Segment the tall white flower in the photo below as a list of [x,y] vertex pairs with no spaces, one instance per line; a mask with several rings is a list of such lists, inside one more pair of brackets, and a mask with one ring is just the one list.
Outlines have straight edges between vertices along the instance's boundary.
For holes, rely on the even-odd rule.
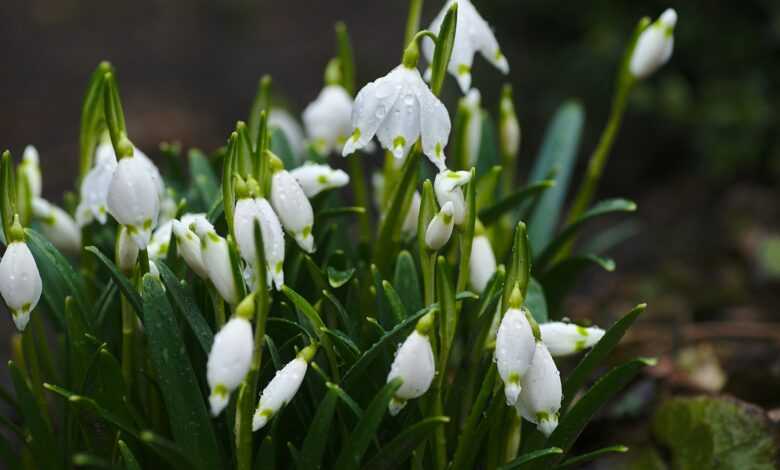
[[64,252],[71,253],[78,253],[81,248],[81,232],[78,226],[71,216],[62,209],[52,204],[41,198],[38,197],[33,199],[32,211],[35,217],[40,220],[43,233],[52,243],[55,247]]
[[259,220],[263,244],[269,283],[271,279],[278,290],[284,283],[283,265],[285,256],[285,248],[284,233],[280,222],[267,200],[263,198],[241,198],[236,204],[234,215],[234,230],[238,247],[242,257],[250,268],[255,266],[257,256],[254,233],[255,220]]
[[304,137],[304,133],[298,121],[288,112],[281,108],[272,108],[268,118],[268,127],[272,130],[279,130],[284,135],[296,158],[300,158],[305,152]]
[[473,238],[471,254],[469,262],[469,282],[474,291],[481,294],[485,289],[489,281],[495,273],[497,268],[495,256],[489,240],[485,234],[478,234]]
[[160,196],[158,183],[147,162],[143,158],[135,156],[120,159],[112,178],[108,193],[107,205],[110,214],[121,224],[126,226],[131,237],[140,249],[145,249],[150,240],[152,229],[156,226],[159,214]]
[[450,239],[453,229],[454,223],[453,206],[452,202],[447,202],[433,218],[426,229],[425,238],[426,246],[431,250],[435,251],[441,249]]
[[383,148],[392,152],[396,158],[404,158],[420,136],[424,154],[441,170],[446,168],[444,149],[448,142],[451,125],[447,109],[431,91],[425,83],[416,67],[401,64],[383,77],[369,83],[361,89],[356,98],[352,114],[352,133],[345,145],[342,154],[346,156],[367,145],[376,134]]
[[562,386],[559,372],[550,353],[543,342],[539,341],[536,345],[532,363],[522,380],[522,390],[516,404],[518,415],[537,425],[537,427],[545,436],[549,436],[557,427],[562,398]]
[[[471,72],[474,56],[477,51],[504,74],[509,73],[509,65],[501,50],[490,26],[481,16],[469,0],[452,0],[446,3],[438,15],[431,24],[429,29],[438,35],[445,15],[452,4],[457,2],[458,6],[456,34],[452,54],[448,68],[449,73],[455,77],[461,89],[465,94],[471,87]],[[434,51],[434,44],[429,38],[425,38],[423,45],[423,51],[428,62],[432,63]]]
[[96,218],[100,224],[105,224],[107,211],[107,201],[109,189],[113,175],[117,167],[116,157],[111,144],[102,143],[95,150],[95,165],[87,174],[82,181],[80,189],[80,202],[76,212],[76,219],[79,225],[83,227]]
[[184,260],[187,265],[202,279],[208,279],[208,271],[203,262],[201,251],[201,243],[195,232],[188,227],[183,221],[172,220],[172,229],[177,242],[177,252]]
[[209,399],[212,415],[217,416],[228,404],[230,393],[240,385],[250,368],[254,347],[254,343],[251,324],[247,319],[236,316],[229,320],[215,336],[209,355],[207,365],[207,379],[211,392]]
[[465,141],[467,152],[467,166],[471,167],[476,165],[479,155],[482,133],[482,119],[481,96],[479,90],[473,87],[461,101],[461,105],[466,110],[467,114]]
[[428,333],[432,325],[432,316],[425,316],[419,321],[416,329],[406,339],[397,351],[387,378],[387,383],[399,377],[404,381],[389,403],[389,411],[391,415],[396,415],[405,407],[408,400],[418,398],[427,392],[435,375],[435,365],[433,353]]
[[290,171],[290,173],[300,185],[307,197],[311,198],[326,190],[343,187],[347,185],[350,180],[348,174],[342,170],[338,169],[334,169],[327,165],[310,163],[305,164]]
[[[504,388],[507,404],[511,406],[516,403],[521,392],[523,380],[531,364],[535,353],[536,343],[532,327],[527,317],[527,311],[518,306],[510,306],[505,313],[500,323],[496,337],[495,354],[498,372],[504,383]],[[509,305],[517,305],[514,293]]]
[[353,100],[343,87],[336,85],[326,85],[315,100],[306,107],[302,115],[307,134],[315,149],[319,154],[326,155],[344,143],[351,132],[351,117]]
[[40,197],[42,189],[42,179],[39,161],[39,155],[37,149],[31,145],[25,147],[23,154],[22,160],[18,168],[21,175],[26,181],[33,199]]
[[674,30],[677,20],[677,15],[675,9],[666,9],[656,21],[645,28],[641,33],[634,48],[629,65],[629,70],[634,77],[641,79],[648,77],[669,60],[672,54],[674,46]]
[[285,405],[291,401],[297,392],[304,378],[308,363],[316,352],[316,346],[310,345],[299,352],[295,359],[286,364],[281,370],[277,371],[274,377],[265,388],[260,397],[259,402],[253,417],[252,430],[256,431],[264,427],[271,418]]
[[284,169],[276,169],[271,178],[270,200],[274,210],[285,229],[293,236],[299,247],[308,253],[314,253],[314,239],[312,234],[314,219],[312,207],[302,188],[293,176]]
[[465,222],[466,204],[463,192],[461,188],[471,180],[471,172],[467,171],[456,171],[444,170],[437,174],[434,181],[434,191],[438,202],[442,207],[448,202],[452,202],[455,225],[460,225]]
[[605,333],[603,329],[596,327],[585,327],[570,323],[558,322],[548,322],[540,325],[541,336],[551,355],[555,357],[570,355],[591,347],[601,340]]
[[[31,313],[39,302],[42,291],[42,281],[35,261],[29,249],[23,239],[23,232],[14,238],[17,239],[9,243],[0,263],[0,294],[11,313],[17,329],[22,333],[28,323]],[[22,227],[17,226],[20,233]]]
[[147,248],[149,258],[153,260],[154,259],[162,258],[166,256],[169,248],[173,225],[173,221],[169,220],[158,227],[153,233]]
[[208,230],[201,237],[201,254],[203,263],[208,271],[209,279],[225,301],[232,305],[238,303],[238,288],[235,281],[228,244],[226,240],[218,235],[214,230]]
[[412,237],[416,235],[418,226],[420,208],[421,206],[421,196],[416,190],[413,194],[410,206],[404,218],[401,230],[401,233],[408,237]]
[[118,232],[115,244],[115,258],[117,266],[123,273],[131,273],[135,266],[139,252],[137,245],[130,239],[126,227],[121,226],[118,231]]

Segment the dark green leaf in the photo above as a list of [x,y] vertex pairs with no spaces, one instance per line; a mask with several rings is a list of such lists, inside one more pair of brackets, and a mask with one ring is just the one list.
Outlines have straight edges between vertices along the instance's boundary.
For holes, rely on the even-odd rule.
[[119,439],[118,443],[124,465],[125,470],[141,470],[141,467],[130,449],[123,440]]
[[145,444],[151,448],[174,468],[181,470],[191,470],[194,468],[203,468],[207,469],[218,468],[205,466],[200,462],[197,463],[193,461],[192,454],[187,454],[179,446],[165,438],[149,430],[145,430],[140,433],[140,440]]
[[403,321],[408,315],[408,313],[405,308],[399,295],[393,287],[388,281],[382,281],[382,285],[384,293],[390,307],[390,311],[392,312],[394,320],[393,324],[397,324]]
[[416,447],[425,439],[432,434],[436,427],[448,424],[451,418],[444,416],[438,416],[424,419],[402,431],[398,436],[382,447],[379,451],[364,467],[374,470],[398,468],[402,464],[409,458]]
[[563,453],[562,449],[555,447],[550,447],[548,448],[542,449],[524,454],[518,457],[512,461],[500,467],[499,470],[511,470],[519,467],[523,465],[545,457],[558,455]]
[[106,257],[97,247],[91,246],[85,248],[85,250],[95,255],[98,259],[108,270],[112,278],[129,302],[138,315],[143,319],[144,312],[142,300],[130,282],[118,269],[113,262]]
[[342,303],[328,290],[323,290],[322,295],[329,300],[334,307],[344,328],[347,332],[349,336],[353,338],[357,337],[355,322],[347,312]]
[[303,442],[298,463],[298,468],[303,470],[320,468],[324,452],[327,444],[338,399],[338,394],[330,384],[328,384],[329,389],[324,398],[319,405],[312,421],[308,427],[308,430]]
[[346,207],[328,208],[317,212],[315,216],[315,225],[326,222],[327,220],[351,215],[361,215],[366,213],[366,209],[364,207],[354,206],[344,206]]
[[621,445],[617,445],[613,446],[607,447],[565,460],[564,462],[556,467],[558,469],[574,467],[594,460],[604,455],[611,453],[624,453],[628,451],[628,447]]
[[439,28],[438,37],[431,66],[432,72],[430,83],[432,92],[438,96],[441,90],[453,50],[455,39],[457,23],[457,9],[458,7],[457,2],[453,2],[444,17]]
[[210,352],[214,334],[206,321],[189,289],[182,285],[177,278],[164,262],[158,261],[156,264],[160,273],[162,280],[173,303],[185,319],[199,343],[203,351],[207,354]]
[[34,459],[41,468],[60,468],[63,457],[47,417],[43,415],[40,406],[28,384],[25,376],[13,361],[9,361],[8,365],[18,401],[20,405],[20,411],[24,421],[24,425],[31,435],[30,445]]
[[355,273],[355,268],[351,268],[344,270],[338,270],[332,267],[333,266],[328,266],[327,269],[328,282],[331,287],[335,289],[341,287],[349,282],[352,278]]
[[338,22],[335,27],[337,39],[339,64],[341,68],[342,81],[342,85],[350,95],[355,95],[355,75],[354,54],[348,32],[343,22]]
[[484,208],[479,211],[479,219],[483,224],[487,226],[500,219],[503,215],[511,212],[515,210],[523,204],[533,200],[550,188],[554,187],[556,181],[550,180],[542,180],[520,189],[489,206]]
[[479,442],[476,438],[477,426],[482,417],[489,398],[492,394],[497,371],[495,363],[492,363],[482,383],[478,396],[470,410],[467,418],[459,435],[457,448],[453,459],[452,470],[460,470],[470,467],[472,464],[470,457],[474,455],[479,446]]
[[397,247],[400,242],[401,230],[403,219],[411,204],[414,191],[418,180],[420,155],[419,146],[415,145],[406,159],[402,167],[395,187],[390,197],[388,206],[380,223],[377,239],[374,248],[374,262],[384,275],[390,271],[392,260],[396,258]]
[[113,69],[106,61],[100,63],[91,75],[83,101],[81,113],[79,141],[80,151],[80,177],[83,178],[91,168],[94,151],[100,138],[101,128],[104,124],[104,108],[103,103],[105,74]]
[[398,256],[396,263],[393,281],[393,285],[397,288],[397,292],[407,312],[415,312],[424,307],[420,289],[420,285],[417,271],[413,257],[408,251],[404,250]]

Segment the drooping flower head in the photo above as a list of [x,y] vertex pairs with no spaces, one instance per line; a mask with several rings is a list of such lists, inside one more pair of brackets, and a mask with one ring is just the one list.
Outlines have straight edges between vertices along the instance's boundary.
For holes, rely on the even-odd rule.
[[165,257],[167,254],[173,229],[173,220],[169,220],[158,227],[153,233],[147,248],[149,259],[156,259]]
[[229,320],[214,337],[214,341],[207,361],[207,379],[211,392],[209,399],[212,415],[216,416],[226,407],[229,400],[230,393],[240,385],[249,370],[254,347],[254,343],[251,324],[247,319],[237,316]]
[[531,364],[522,380],[522,388],[519,398],[515,404],[518,415],[537,425],[537,427],[545,436],[549,436],[554,431],[558,424],[558,417],[562,399],[562,387],[559,370],[543,341],[538,341],[535,346],[535,350]]
[[300,387],[306,372],[308,363],[316,353],[316,346],[310,345],[299,352],[295,359],[286,364],[283,369],[279,370],[262,392],[253,418],[252,429],[256,431],[264,427],[267,423],[281,408],[292,400]]
[[405,407],[408,400],[418,398],[428,391],[435,375],[435,364],[430,339],[428,335],[433,323],[433,314],[428,314],[419,320],[416,328],[406,339],[397,351],[387,378],[387,383],[397,378],[403,379],[400,387],[395,393],[389,404],[389,411],[391,415],[396,415]]
[[78,226],[71,216],[61,208],[54,205],[39,197],[33,199],[33,203],[32,208],[34,217],[40,220],[43,234],[55,247],[61,251],[74,254],[79,252],[81,248],[81,232]]
[[645,28],[641,33],[634,48],[629,65],[629,70],[634,77],[641,79],[648,77],[669,60],[672,54],[674,46],[674,30],[677,20],[677,15],[675,9],[666,9],[656,21]]
[[326,155],[343,145],[352,130],[351,125],[351,118],[353,102],[352,98],[342,86],[331,84],[325,86],[316,99],[305,108],[302,116],[305,128],[310,141],[317,153]]
[[272,163],[273,171],[271,182],[270,200],[276,214],[287,232],[291,234],[300,248],[309,253],[314,253],[314,243],[313,230],[314,218],[312,206],[300,185],[292,175],[281,166],[281,162],[277,159]]
[[549,322],[540,325],[540,330],[542,338],[550,353],[554,357],[566,356],[582,351],[595,345],[604,336],[605,332],[603,329],[596,327],[585,327],[571,323],[557,322]]
[[285,109],[273,107],[268,116],[268,127],[271,131],[276,130],[280,131],[285,137],[296,159],[301,157],[305,151],[304,143],[305,139],[303,130],[297,120],[288,112]]
[[239,293],[235,278],[233,274],[233,269],[228,242],[212,229],[204,231],[200,236],[201,244],[201,254],[203,263],[208,271],[208,277],[223,299],[228,303],[232,305],[237,304]]
[[520,306],[519,290],[516,286],[509,302],[509,307],[504,314],[499,326],[496,337],[495,357],[499,374],[504,383],[504,388],[507,404],[511,406],[516,403],[522,388],[522,381],[532,362],[536,347],[536,340],[527,310]]
[[283,265],[285,256],[285,247],[284,234],[281,223],[268,201],[264,198],[254,198],[246,197],[238,200],[234,213],[234,230],[240,254],[249,267],[255,267],[257,256],[254,231],[255,220],[259,221],[263,241],[263,245],[269,282],[273,281],[277,289],[281,288],[284,283]]
[[454,221],[455,225],[459,226],[463,224],[465,220],[466,206],[464,195],[461,188],[471,180],[471,172],[467,171],[456,171],[444,170],[437,174],[434,181],[434,190],[438,203],[443,207],[447,202],[451,202],[453,206]]
[[428,249],[435,251],[441,249],[450,240],[454,226],[453,203],[448,201],[443,206],[441,209],[431,220],[425,232],[425,242]]
[[194,229],[198,223],[207,224],[202,226],[203,232],[213,230],[213,226],[205,219],[205,214],[186,214],[179,220],[172,220],[172,228],[177,244],[177,252],[184,260],[187,265],[202,279],[208,279],[208,271],[203,262],[201,250],[201,243]]
[[324,191],[331,189],[343,187],[347,185],[350,180],[348,174],[342,170],[333,168],[327,165],[310,163],[305,164],[290,171],[290,174],[298,181],[306,196],[310,199]]
[[39,302],[42,291],[42,281],[35,261],[29,249],[24,240],[24,233],[17,216],[9,234],[9,243],[0,263],[0,293],[12,316],[17,329],[21,332],[25,329],[29,321],[31,313]]
[[31,145],[25,147],[23,154],[22,160],[18,168],[20,173],[20,176],[25,179],[33,199],[41,197],[42,187],[42,177],[39,162],[39,155],[37,149]]
[[495,256],[489,238],[483,233],[478,233],[474,238],[472,244],[472,249],[469,264],[469,284],[475,292],[481,294],[485,289],[489,281],[495,273],[497,268]]

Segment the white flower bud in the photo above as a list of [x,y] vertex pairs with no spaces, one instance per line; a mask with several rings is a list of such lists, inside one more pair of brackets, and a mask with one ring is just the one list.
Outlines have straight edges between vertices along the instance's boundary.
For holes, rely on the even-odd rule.
[[435,375],[435,365],[433,353],[429,337],[415,330],[406,339],[397,351],[387,378],[387,383],[399,377],[404,381],[389,404],[389,411],[392,416],[397,415],[405,406],[408,400],[418,398],[427,392]]
[[209,353],[207,365],[207,379],[211,392],[209,399],[212,415],[217,416],[228,404],[230,393],[240,385],[250,368],[254,347],[252,328],[248,320],[240,317],[232,317],[214,337],[213,345]]
[[338,146],[342,145],[351,132],[351,117],[353,100],[343,87],[336,85],[327,85],[322,90],[316,100],[309,104],[304,111],[302,117],[308,135],[313,146],[319,154],[327,155]]
[[38,303],[42,292],[42,281],[36,263],[27,245],[22,241],[12,241],[7,247],[4,255],[0,261],[0,294],[11,313],[17,329],[22,333],[29,321],[30,315]]
[[463,192],[461,187],[469,182],[471,178],[471,172],[467,171],[455,171],[445,170],[437,174],[434,181],[434,191],[438,202],[442,207],[448,202],[452,202],[455,225],[461,226],[465,222],[466,205]]
[[158,184],[149,168],[149,164],[139,157],[127,157],[121,159],[118,164],[110,183],[107,202],[109,212],[119,223],[128,227],[128,233],[140,249],[145,249],[150,240],[152,228],[156,225],[159,213],[160,197]]
[[238,289],[236,285],[231,262],[229,249],[227,241],[213,230],[205,233],[201,238],[201,254],[203,262],[208,271],[209,278],[219,293],[225,301],[232,305],[238,303]]
[[520,125],[518,121],[513,102],[511,89],[507,86],[502,94],[500,102],[500,110],[499,131],[501,152],[506,157],[516,157],[520,149],[521,131]]
[[603,329],[596,327],[585,327],[574,324],[561,322],[548,322],[540,325],[541,336],[551,355],[555,357],[570,355],[591,347],[601,340],[605,333]]
[[19,166],[19,171],[21,175],[26,181],[33,199],[41,197],[42,187],[42,179],[39,161],[39,155],[37,149],[31,145],[25,147],[23,154],[22,160]]
[[521,391],[523,379],[531,364],[535,353],[536,343],[532,328],[526,316],[526,312],[521,308],[508,308],[500,323],[496,337],[495,354],[498,372],[503,381],[507,404],[511,406],[515,404]]
[[199,237],[203,236],[206,232],[215,230],[213,225],[209,222],[205,213],[187,213],[182,215],[180,219],[182,224],[197,235]]
[[669,60],[672,54],[674,45],[674,30],[677,20],[676,10],[666,9],[658,19],[643,30],[638,39],[631,57],[629,68],[632,75],[640,79],[648,77]]
[[120,225],[115,245],[115,258],[117,266],[123,273],[130,273],[134,268],[138,257],[139,251],[138,247],[129,237],[126,227]]
[[49,203],[45,200],[41,198],[34,198],[32,207],[34,216],[41,221],[41,225],[43,233],[52,243],[58,250],[68,253],[75,254],[79,252],[81,248],[81,232],[78,226],[71,216],[62,209]]
[[314,250],[314,241],[312,232],[314,220],[312,207],[302,188],[291,174],[284,170],[278,170],[273,174],[271,182],[271,203],[284,228],[293,235],[300,248],[311,254]]
[[201,243],[195,232],[191,230],[183,221],[172,220],[172,229],[177,241],[177,252],[184,260],[187,265],[202,279],[208,279],[208,271],[203,263],[201,251]]
[[471,254],[469,262],[469,284],[476,293],[482,293],[485,289],[489,281],[495,273],[497,268],[495,256],[489,240],[486,235],[476,235],[473,240]]
[[279,290],[284,283],[284,276],[283,267],[285,255],[285,248],[284,233],[280,222],[267,200],[263,198],[242,198],[237,202],[234,214],[234,230],[239,251],[249,267],[254,266],[256,262],[256,249],[254,231],[255,220],[259,220],[263,241],[263,245],[269,283],[272,279],[275,286]]
[[158,227],[153,233],[147,248],[148,253],[148,257],[152,260],[165,257],[167,254],[169,248],[173,225],[173,221],[169,220]]
[[104,143],[97,146],[95,153],[95,165],[87,174],[82,181],[80,191],[80,202],[76,212],[76,222],[83,227],[96,218],[100,224],[105,224],[106,220],[108,194],[113,175],[117,167],[117,162],[113,148],[110,143]]
[[281,408],[292,400],[301,385],[306,373],[308,362],[317,350],[314,346],[307,346],[295,358],[278,371],[262,392],[253,418],[252,429],[256,431],[264,427],[267,423]]
[[434,217],[429,224],[426,230],[425,237],[426,246],[431,250],[435,251],[441,249],[450,239],[453,229],[454,223],[453,206],[452,202],[447,202]]
[[311,198],[326,190],[343,187],[347,185],[350,180],[348,174],[342,170],[334,169],[327,165],[307,163],[290,171],[290,173],[300,185],[307,197]]
[[410,237],[416,236],[417,232],[421,202],[421,196],[416,190],[413,194],[410,206],[406,214],[403,222],[401,231],[405,236]]
[[466,126],[465,142],[467,150],[467,165],[470,167],[476,165],[478,159],[482,134],[482,122],[481,97],[480,93],[476,88],[472,88],[462,100],[462,104],[468,112],[468,116]]
[[554,431],[558,424],[558,417],[562,399],[562,386],[559,372],[553,359],[543,342],[539,340],[536,344],[536,349],[533,356],[533,360],[522,381],[522,390],[516,404],[518,415],[535,424],[544,435],[548,436]]

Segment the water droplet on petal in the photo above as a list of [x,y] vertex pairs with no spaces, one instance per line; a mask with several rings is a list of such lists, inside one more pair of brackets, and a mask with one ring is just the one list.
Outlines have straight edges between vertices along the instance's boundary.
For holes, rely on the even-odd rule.
[[377,107],[375,114],[378,119],[381,119],[385,117],[387,111],[385,105],[381,105]]

